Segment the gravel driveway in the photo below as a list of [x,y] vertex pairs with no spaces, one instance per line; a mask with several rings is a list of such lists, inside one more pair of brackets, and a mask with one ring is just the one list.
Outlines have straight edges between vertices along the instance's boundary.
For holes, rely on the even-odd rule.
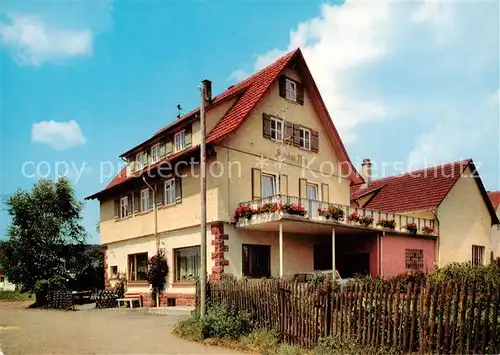
[[0,302],[0,347],[5,355],[24,354],[237,354],[235,350],[205,346],[180,339],[171,334],[172,328],[182,316],[148,315],[142,310],[117,309],[65,311],[34,309],[26,309],[27,303]]

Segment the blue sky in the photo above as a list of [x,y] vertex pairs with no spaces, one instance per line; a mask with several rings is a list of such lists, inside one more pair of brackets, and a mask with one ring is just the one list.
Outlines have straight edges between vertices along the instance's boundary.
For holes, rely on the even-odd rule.
[[[180,102],[186,112],[198,105],[198,83],[205,78],[212,80],[216,94],[291,49],[301,47],[333,119],[355,164],[368,156],[376,163],[400,161],[406,170],[467,157],[475,159],[487,190],[499,189],[499,42],[498,3],[409,2],[330,2],[300,1],[261,2],[149,1],[11,2],[0,6],[1,92],[0,158],[1,162],[0,187],[1,194],[10,194],[18,188],[29,188],[38,178],[33,166],[39,166],[43,176],[50,166],[52,179],[56,162],[65,162],[83,173],[69,173],[80,199],[103,188],[110,178],[100,179],[100,162],[119,164],[119,155],[176,118],[176,105]],[[84,222],[93,242],[97,242],[98,203],[92,200],[85,205]],[[0,212],[0,231],[4,231],[9,221],[6,212]],[[380,176],[395,173],[396,169],[392,166],[384,170],[375,168],[374,173]]]

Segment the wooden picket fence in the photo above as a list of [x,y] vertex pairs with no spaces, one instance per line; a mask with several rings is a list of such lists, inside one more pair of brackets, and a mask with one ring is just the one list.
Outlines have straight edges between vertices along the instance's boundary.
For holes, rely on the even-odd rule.
[[385,346],[407,353],[437,353],[441,354],[468,353],[495,354],[500,353],[500,285],[489,285],[479,294],[476,284],[445,282],[437,284],[426,283],[402,284],[398,282],[386,283],[372,281],[332,287],[331,283],[326,282],[320,285],[314,285],[278,280],[242,280],[229,279],[219,282],[209,282],[207,286],[207,304],[224,304],[234,309],[251,313],[258,327],[278,331],[283,341],[308,348],[316,347],[318,339],[328,336],[378,347]]

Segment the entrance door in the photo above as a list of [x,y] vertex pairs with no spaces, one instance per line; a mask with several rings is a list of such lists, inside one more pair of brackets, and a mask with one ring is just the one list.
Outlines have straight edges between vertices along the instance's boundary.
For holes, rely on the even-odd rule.
[[345,254],[343,258],[343,272],[342,277],[347,278],[354,276],[355,274],[364,275],[370,275],[370,253],[356,253],[354,254]]
[[325,243],[326,244],[314,244],[314,270],[332,270],[332,246]]

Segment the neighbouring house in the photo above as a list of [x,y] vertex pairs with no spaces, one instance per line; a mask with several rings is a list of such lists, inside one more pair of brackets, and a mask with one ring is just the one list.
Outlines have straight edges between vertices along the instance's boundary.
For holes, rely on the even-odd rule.
[[[363,171],[365,171],[365,183],[355,186],[351,186],[351,205],[361,208],[366,208],[436,220],[436,228],[438,232],[436,256],[436,265],[441,266],[454,262],[470,262],[475,265],[484,265],[490,262],[492,253],[498,248],[498,244],[493,242],[491,235],[492,226],[498,223],[498,217],[479,176],[472,159],[454,162],[372,181],[370,174],[370,169],[365,168],[372,164],[368,158],[363,161]],[[394,260],[384,257],[384,251],[382,255],[383,261],[383,275],[393,275],[399,271]],[[398,248],[392,241],[392,237],[383,237],[382,250]]]
[[16,285],[10,282],[9,282],[7,277],[2,269],[0,269],[0,291],[15,291],[16,289]]
[[[491,259],[498,258],[500,257],[500,223],[499,223],[492,226],[491,231],[491,245],[492,243]],[[498,218],[500,219],[500,191],[487,192]]]
[[[356,208],[350,205],[350,186],[364,183],[364,179],[353,166],[300,50],[295,50],[253,75],[216,96],[207,98],[206,118],[207,170],[207,270],[212,280],[229,276],[254,278],[286,275],[317,270],[330,270],[335,266],[343,277],[359,274],[390,275],[416,269],[429,270],[435,266],[436,242],[440,232],[436,216],[432,214],[421,215]],[[105,287],[112,287],[120,275],[127,275],[129,292],[144,293],[145,305],[150,303],[149,288],[145,278],[149,258],[156,252],[157,243],[166,250],[171,270],[161,304],[193,304],[195,294],[195,281],[200,275],[200,192],[199,165],[201,136],[198,108],[181,117],[121,155],[127,166],[102,190],[88,197],[100,201],[100,238],[105,250]]]

